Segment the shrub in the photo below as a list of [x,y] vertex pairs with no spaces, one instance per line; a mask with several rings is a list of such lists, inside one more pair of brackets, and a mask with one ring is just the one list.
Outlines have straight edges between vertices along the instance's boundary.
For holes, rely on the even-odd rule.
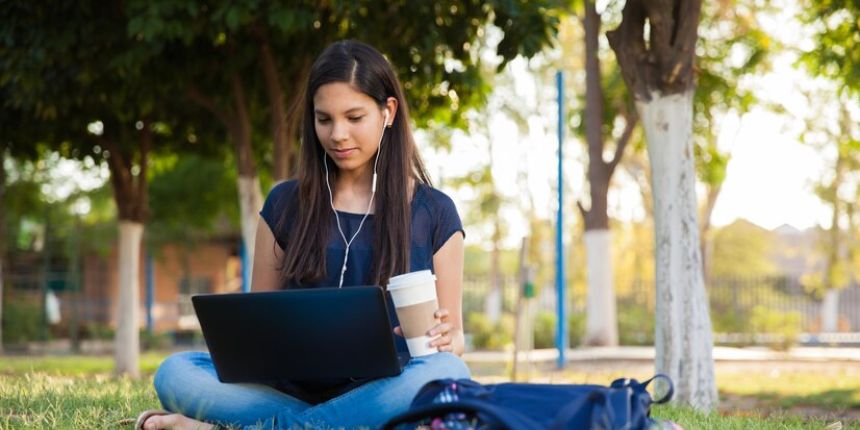
[[655,314],[644,306],[632,305],[619,309],[617,317],[618,319],[619,341],[620,345],[653,345],[655,333]]
[[581,345],[584,337],[585,330],[586,316],[584,312],[573,312],[568,318],[568,338],[570,347],[575,347]]
[[80,328],[80,339],[99,340],[110,340],[114,339],[115,332],[108,324],[96,323],[87,323]]
[[465,327],[465,331],[471,334],[472,346],[476,349],[502,350],[506,345],[511,344],[514,330],[514,317],[505,313],[495,325],[491,323],[485,314],[477,312],[472,312],[467,317]]
[[3,341],[6,343],[19,343],[41,339],[41,333],[44,323],[44,311],[39,300],[30,299],[23,297],[17,297],[12,300],[8,295],[3,304]]
[[[535,349],[555,348],[555,344],[557,325],[557,317],[555,313],[541,309],[536,315],[533,324],[533,340]],[[568,346],[575,347],[581,344],[584,333],[585,325],[585,313],[572,313],[568,318]]]
[[163,349],[169,347],[172,341],[171,336],[167,333],[151,333],[146,329],[140,331],[140,344],[142,350],[152,350]]
[[768,342],[771,347],[778,350],[787,350],[797,344],[799,334],[801,330],[802,316],[798,311],[783,312],[758,305],[752,308],[750,319],[750,328],[753,333],[774,335],[775,337]]
[[733,310],[720,311],[712,310],[711,313],[711,317],[714,333],[742,333],[749,330],[747,319],[740,313]]
[[536,315],[533,324],[533,336],[534,348],[538,349],[551,348],[555,346],[555,340],[556,324],[557,318],[555,314],[549,311],[541,310]]

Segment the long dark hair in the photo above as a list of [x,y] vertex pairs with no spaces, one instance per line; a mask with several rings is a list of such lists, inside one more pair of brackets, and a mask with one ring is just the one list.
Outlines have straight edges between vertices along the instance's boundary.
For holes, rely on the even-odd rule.
[[[295,216],[285,241],[286,247],[281,266],[282,287],[286,288],[291,281],[300,284],[323,280],[326,275],[326,248],[331,232],[331,212],[323,162],[324,151],[315,132],[313,96],[322,85],[337,82],[347,83],[375,100],[381,109],[390,96],[398,101],[398,109],[391,128],[385,132],[378,164],[378,183],[375,199],[372,282],[377,285],[386,286],[389,278],[409,271],[411,238],[410,183],[430,185],[430,180],[418,153],[410,127],[408,109],[399,80],[387,60],[375,48],[360,42],[347,40],[334,43],[326,48],[312,66],[305,89],[303,112],[301,150],[298,172],[298,188],[295,198],[287,204],[287,211]],[[339,170],[335,167],[330,174],[331,183],[335,183]],[[284,213],[276,231],[283,231],[283,224],[288,216]],[[337,166],[328,158],[329,166]]]

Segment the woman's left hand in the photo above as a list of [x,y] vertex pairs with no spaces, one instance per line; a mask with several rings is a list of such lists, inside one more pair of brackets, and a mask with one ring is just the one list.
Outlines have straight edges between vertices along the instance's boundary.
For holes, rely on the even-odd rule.
[[430,343],[430,347],[436,347],[441,352],[445,351],[450,352],[454,352],[454,346],[455,338],[460,338],[459,334],[460,330],[456,330],[451,323],[447,322],[449,315],[449,311],[444,308],[440,308],[434,313],[434,317],[440,320],[440,323],[435,326],[428,331],[427,335],[431,337],[439,336]]

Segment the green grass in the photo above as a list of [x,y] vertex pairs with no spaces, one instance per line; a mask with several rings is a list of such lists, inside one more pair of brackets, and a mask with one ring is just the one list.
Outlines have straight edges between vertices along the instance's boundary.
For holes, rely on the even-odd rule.
[[[107,374],[112,372],[114,368],[114,360],[112,356],[93,356],[69,355],[67,356],[42,356],[38,357],[18,356],[0,357],[0,375],[10,375],[30,373],[46,373],[52,375],[68,375],[95,374],[102,373]],[[140,358],[140,366],[142,373],[147,374],[154,373],[160,363],[166,355],[162,353],[143,353]]]
[[134,416],[141,411],[159,406],[157,399],[151,388],[151,381],[148,377],[138,381],[113,378],[103,375],[89,375],[65,376],[40,372],[35,372],[17,376],[4,376],[0,388],[0,429],[79,429],[116,428],[132,428],[128,425],[119,426],[120,420]]
[[834,409],[851,409],[860,410],[860,373],[856,370],[835,367],[829,372],[772,371],[750,377],[748,373],[737,372],[721,374],[717,385],[722,392],[730,395],[753,397],[763,403],[770,404],[787,409],[807,406]]
[[[796,416],[770,416],[766,418],[755,415],[746,416],[732,415],[727,416],[716,412],[708,414],[699,413],[688,408],[683,408],[675,406],[658,405],[653,408],[652,416],[658,418],[672,420],[686,429],[747,430],[745,429],[779,430],[823,429],[835,421],[816,418],[803,418]],[[847,429],[859,428],[855,425],[849,424],[840,428]]]
[[[160,406],[151,386],[152,374],[164,356],[150,353],[142,355],[141,364],[144,376],[140,380],[112,377],[113,362],[111,357],[63,356],[57,357],[0,357],[0,429],[130,429],[131,425],[119,423],[135,416],[141,411]],[[686,429],[763,429],[767,430],[800,429],[825,429],[828,424],[841,420],[845,429],[860,429],[860,366],[781,367],[764,364],[757,368],[718,369],[717,377],[722,403],[719,411],[704,415],[687,408],[675,406],[656,406],[652,412],[655,417],[676,421]],[[598,366],[574,371],[552,372],[536,368],[531,379],[536,382],[597,383],[604,384],[619,376],[646,377],[649,372],[641,366],[605,369]],[[506,373],[503,367],[472,366],[476,379],[486,382],[504,381]]]

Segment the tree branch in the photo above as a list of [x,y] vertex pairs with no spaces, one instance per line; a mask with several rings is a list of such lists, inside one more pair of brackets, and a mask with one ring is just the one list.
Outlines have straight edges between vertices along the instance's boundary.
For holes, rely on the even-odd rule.
[[112,177],[118,173],[124,187],[131,183],[129,164],[124,155],[117,144],[111,139],[100,136],[96,136],[95,138],[104,149],[108,151],[109,155],[107,159],[109,167],[113,167],[111,170]]
[[645,10],[642,5],[642,0],[627,0],[622,13],[622,21],[615,30],[607,32],[607,38],[611,47],[615,53],[624,79],[628,87],[637,99],[647,101],[651,98],[649,88],[654,87],[656,83],[653,77],[653,64],[649,61],[648,54],[644,39],[644,26],[646,18]]
[[231,77],[231,82],[236,119],[232,129],[233,137],[236,148],[238,171],[241,176],[256,176],[256,170],[251,145],[251,126],[249,114],[247,108],[245,94],[241,77],[235,72]]
[[633,114],[625,115],[625,126],[624,130],[616,143],[616,147],[614,155],[612,159],[608,164],[608,174],[610,179],[621,159],[624,151],[630,140],[633,132],[638,121],[637,115]]
[[148,120],[144,120],[141,132],[140,149],[140,171],[137,180],[137,187],[138,191],[137,195],[138,213],[138,221],[143,222],[148,218],[148,180],[147,176],[148,168],[148,156],[152,146],[152,139],[153,139],[151,122]]
[[112,184],[115,202],[117,206],[118,218],[121,220],[133,220],[128,199],[132,199],[134,190],[131,186],[130,172],[121,152],[116,144],[110,139],[99,136],[89,135],[98,142],[97,143],[108,151],[110,155],[105,159],[108,163],[110,174],[109,178]]
[[577,200],[577,202],[576,203],[579,210],[583,219],[585,220],[587,218],[589,211],[586,210],[582,204],[581,200]]
[[231,114],[225,110],[219,109],[213,99],[201,93],[195,85],[191,84],[186,90],[186,95],[188,98],[213,114],[229,129],[232,125]]
[[270,106],[270,117],[272,131],[274,151],[273,170],[273,177],[276,181],[287,180],[289,173],[290,149],[290,129],[286,112],[284,91],[281,81],[280,71],[271,48],[267,35],[256,23],[251,30],[259,42],[260,64],[265,80]]
[[679,0],[678,20],[672,55],[669,62],[670,67],[663,71],[663,81],[670,86],[678,86],[683,89],[692,88],[694,84],[695,73],[694,72],[695,48],[698,38],[697,32],[701,11],[701,0]]
[[602,131],[604,107],[604,100],[598,51],[599,49],[600,17],[592,0],[586,0],[584,6],[584,25],[586,86],[585,90],[586,96],[586,105],[584,123],[587,145],[588,145],[589,159],[603,163],[602,154],[604,145]]
[[684,2],[687,0],[641,0],[647,15],[650,30],[649,35],[648,45],[652,55],[656,56],[656,61],[663,69],[671,59],[673,38],[673,34],[676,23],[673,15],[676,1]]

